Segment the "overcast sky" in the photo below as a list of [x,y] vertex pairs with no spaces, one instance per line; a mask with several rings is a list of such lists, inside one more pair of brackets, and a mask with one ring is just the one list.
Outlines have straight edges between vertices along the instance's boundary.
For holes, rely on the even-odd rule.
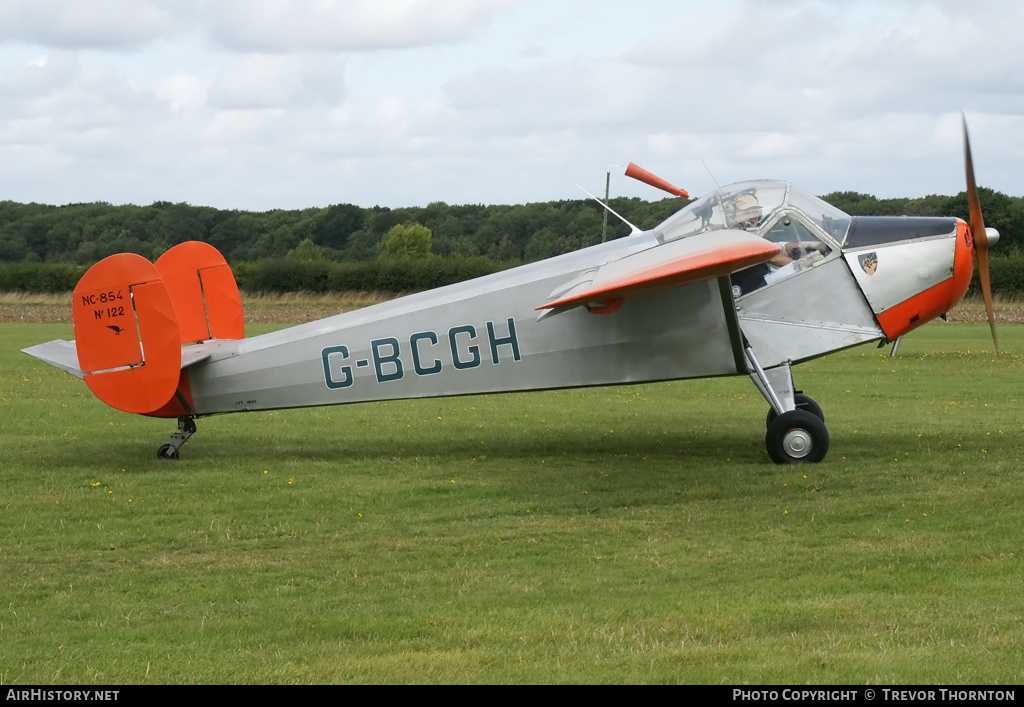
[[631,160],[698,195],[727,182],[757,178],[786,178],[817,194],[846,189],[884,197],[958,193],[964,189],[960,114],[967,112],[979,184],[1013,195],[1024,195],[1024,6],[1019,0],[816,0],[628,0],[4,0],[0,5],[0,199],[55,204],[96,201],[148,204],[158,200],[263,211],[351,202],[362,206],[529,202],[581,197],[574,182],[601,193],[610,168],[613,194],[658,199],[663,194],[620,175]]

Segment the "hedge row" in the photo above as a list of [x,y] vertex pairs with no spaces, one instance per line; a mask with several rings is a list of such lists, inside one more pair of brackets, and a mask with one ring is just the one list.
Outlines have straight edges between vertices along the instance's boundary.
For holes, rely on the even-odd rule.
[[241,264],[234,269],[240,289],[252,293],[268,293],[303,292],[320,293],[356,291],[375,291],[387,293],[398,293],[427,290],[493,273],[502,269],[487,257],[469,257],[443,258],[433,256],[417,259],[333,262],[325,260],[303,261],[285,259]]
[[17,292],[57,294],[73,291],[79,279],[86,273],[87,267],[75,265],[34,262],[23,262],[21,263],[0,263],[0,292]]
[[[990,255],[990,275],[993,293],[1008,298],[1017,298],[1024,297],[1024,251],[1015,250],[1005,254]],[[975,293],[980,292],[976,270],[969,293]]]
[[[241,290],[256,294],[282,293],[304,291],[314,293],[373,291],[396,294],[430,289],[486,275],[503,269],[486,257],[443,258],[432,256],[416,260],[388,260],[335,262],[323,260],[315,261],[278,260],[239,264],[233,269]],[[72,291],[87,268],[79,265],[28,262],[24,263],[0,263],[0,292],[61,293]],[[990,271],[994,294],[1009,298],[1024,298],[1024,250],[990,256]],[[976,273],[969,292],[979,292]]]
[[[489,274],[502,269],[492,261],[483,257],[459,258],[442,258],[434,256],[415,260],[381,260],[366,262],[299,261],[287,259],[238,264],[233,270],[241,291],[257,294],[299,292],[321,293],[355,291],[375,291],[393,294],[431,289]],[[24,263],[0,263],[0,292],[61,293],[72,291],[87,268],[78,265],[28,262]]]

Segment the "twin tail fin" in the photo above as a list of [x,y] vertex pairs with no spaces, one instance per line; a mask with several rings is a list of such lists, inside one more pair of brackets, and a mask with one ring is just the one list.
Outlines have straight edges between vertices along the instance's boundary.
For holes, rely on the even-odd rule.
[[186,242],[172,248],[154,263],[138,255],[124,253],[108,257],[91,268],[75,288],[72,311],[79,364],[89,389],[108,405],[124,411],[162,417],[178,417],[193,413],[187,370],[183,370],[182,346],[214,339],[244,339],[244,328],[241,300],[237,285],[224,257],[211,245],[199,242]]

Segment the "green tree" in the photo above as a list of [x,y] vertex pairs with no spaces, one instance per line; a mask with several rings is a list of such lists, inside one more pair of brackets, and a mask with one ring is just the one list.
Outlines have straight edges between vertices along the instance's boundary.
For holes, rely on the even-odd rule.
[[533,234],[527,243],[523,253],[526,260],[531,262],[545,259],[558,254],[558,236],[552,228],[545,227]]
[[315,261],[320,261],[325,259],[324,252],[322,248],[314,243],[311,238],[307,238],[302,241],[293,249],[288,252],[287,257],[294,260],[310,262]]
[[431,254],[432,231],[419,223],[412,223],[408,225],[398,224],[390,229],[380,243],[380,257],[386,259],[411,258],[427,256]]
[[312,239],[319,245],[339,250],[344,249],[350,236],[357,231],[362,230],[365,220],[364,210],[352,204],[340,204],[332,206],[321,213],[315,224]]

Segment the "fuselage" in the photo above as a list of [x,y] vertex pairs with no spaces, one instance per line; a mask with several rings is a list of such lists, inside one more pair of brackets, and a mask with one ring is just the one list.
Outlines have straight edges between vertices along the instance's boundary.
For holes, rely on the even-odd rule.
[[177,245],[155,264],[135,255],[112,256],[90,269],[75,293],[76,342],[51,341],[25,351],[84,379],[99,397],[118,409],[161,417],[190,417],[219,413],[395,399],[621,384],[751,373],[752,358],[766,369],[796,363],[865,342],[896,338],[948,310],[964,295],[971,278],[975,248],[968,227],[958,219],[854,218],[785,182],[761,181],[734,184],[694,201],[654,229],[580,251],[261,336],[241,339],[241,302],[223,257],[206,243]]
[[683,288],[646,293],[627,299],[615,313],[596,314],[581,307],[538,321],[537,306],[580,272],[658,244],[651,234],[643,234],[482,278],[418,294],[265,335],[217,345],[208,361],[187,371],[196,414],[365,401],[641,382],[738,373],[729,336],[723,325],[721,296],[714,281]]
[[[734,185],[694,202],[653,230],[548,260],[257,337],[209,344],[210,358],[184,372],[194,414],[438,396],[631,383],[749,373],[737,348],[740,339],[749,342],[767,367],[806,360],[864,342],[895,338],[951,308],[967,289],[974,255],[965,224],[955,219],[851,218],[787,183],[765,181]],[[762,206],[759,220],[746,228],[787,246],[798,242],[808,254],[753,278],[756,268],[734,274],[727,285],[718,279],[636,294],[615,307],[581,306],[540,317],[537,306],[591,278],[604,266],[646,251],[654,258],[662,245],[720,228],[734,228],[723,205],[736,194],[754,195]]]

